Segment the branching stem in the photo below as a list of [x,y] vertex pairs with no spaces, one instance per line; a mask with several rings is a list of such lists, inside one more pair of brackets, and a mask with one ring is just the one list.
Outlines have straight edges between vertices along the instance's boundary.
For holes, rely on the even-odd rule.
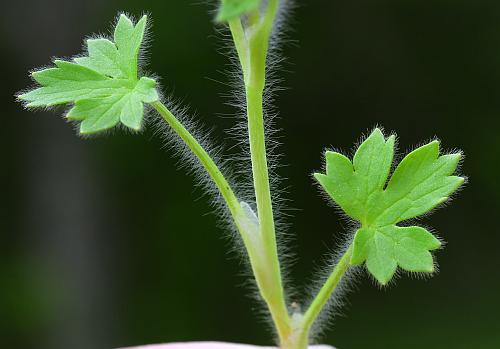
[[[291,335],[291,330],[290,318],[286,304],[278,254],[272,202],[270,187],[265,136],[263,101],[263,95],[266,82],[266,65],[270,36],[274,21],[278,8],[278,0],[269,0],[264,16],[257,13],[250,14],[246,29],[242,24],[240,19],[233,19],[229,24],[244,76],[247,107],[247,117],[253,179],[257,208],[257,212],[262,253],[260,258],[266,261],[266,278],[260,278],[256,275],[257,282],[260,292],[268,307],[277,329],[281,344]],[[251,261],[252,265],[261,263],[257,260]]]
[[[289,319],[283,296],[283,290],[281,286],[281,279],[275,241],[271,246],[262,239],[262,231],[259,227],[261,222],[254,223],[235,195],[228,182],[211,157],[195,138],[170,111],[162,102],[158,101],[151,104],[154,108],[183,141],[198,159],[217,186],[227,205],[244,242],[258,286],[271,311],[277,325],[280,334],[287,332]],[[256,108],[256,113],[262,113],[262,106]],[[274,222],[270,227],[274,228]]]
[[230,20],[229,25],[243,73],[247,105],[248,131],[258,222],[254,225],[242,208],[241,204],[218,167],[205,150],[189,132],[160,101],[151,104],[185,143],[203,165],[224,198],[244,241],[259,290],[268,307],[276,327],[282,349],[307,349],[310,329],[333,293],[341,279],[348,269],[352,248],[351,246],[340,260],[312,303],[305,314],[297,319],[290,316],[286,304],[278,253],[267,157],[264,120],[263,97],[266,81],[266,67],[270,38],[279,4],[279,0],[269,0],[264,14],[259,17],[257,13],[252,14],[251,20],[244,27],[240,18]]

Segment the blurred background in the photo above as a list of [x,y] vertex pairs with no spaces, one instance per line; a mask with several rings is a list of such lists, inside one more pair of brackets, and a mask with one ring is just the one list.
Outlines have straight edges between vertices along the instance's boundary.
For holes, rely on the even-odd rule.
[[[224,132],[233,125],[233,108],[226,105],[228,58],[220,54],[221,38],[213,23],[214,0],[112,1],[17,0],[1,4],[0,21],[2,71],[0,133],[1,160],[0,247],[0,339],[5,349],[95,349],[184,340],[221,340],[270,345],[272,336],[265,322],[255,314],[259,307],[249,295],[240,258],[228,252],[232,246],[201,189],[193,188],[194,179],[178,167],[178,160],[149,129],[137,136],[121,133],[89,139],[76,138],[73,127],[61,119],[61,112],[26,112],[14,100],[14,93],[31,85],[27,71],[50,63],[50,56],[67,57],[80,53],[83,37],[93,33],[107,33],[119,10],[135,15],[150,13],[153,20],[148,70],[159,74],[167,91],[188,104],[196,118],[213,130],[213,138],[230,148],[234,143]],[[500,2],[484,0],[430,1],[311,0],[300,2],[289,23],[290,31],[283,53],[287,60],[279,74],[286,89],[277,93],[282,162],[277,171],[283,177],[291,210],[287,212],[298,260],[291,273],[297,286],[309,284],[312,272],[340,238],[346,224],[320,195],[309,174],[321,168],[323,148],[331,146],[349,153],[361,135],[377,125],[398,133],[401,152],[438,135],[445,149],[462,148],[467,156],[462,171],[471,181],[452,204],[422,221],[435,229],[449,244],[437,254],[441,272],[427,281],[404,276],[393,286],[380,290],[366,275],[359,281],[359,289],[347,296],[347,304],[320,340],[341,349],[412,348],[500,349],[500,299],[499,260],[500,232],[498,228],[500,185],[498,178],[500,145]]]

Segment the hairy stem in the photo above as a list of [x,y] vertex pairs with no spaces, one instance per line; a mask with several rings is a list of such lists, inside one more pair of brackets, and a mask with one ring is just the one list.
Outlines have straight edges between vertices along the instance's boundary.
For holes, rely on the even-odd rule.
[[223,197],[233,217],[235,218],[240,214],[241,208],[240,204],[231,187],[226,179],[218,167],[210,156],[194,137],[180,122],[161,101],[157,101],[150,104],[162,117],[184,142],[198,159],[212,179]]
[[280,338],[288,336],[290,331],[288,311],[286,305],[278,255],[272,204],[270,190],[265,141],[264,128],[262,98],[262,90],[248,86],[246,90],[247,96],[247,102],[248,124],[253,175],[255,193],[257,204],[257,212],[259,220],[260,234],[264,255],[267,260],[267,267],[271,276],[266,285],[260,287],[261,294],[268,305],[272,316],[277,328]]
[[265,135],[263,100],[263,95],[266,84],[266,66],[270,39],[279,5],[279,0],[269,0],[266,11],[261,15],[257,12],[248,15],[246,26],[244,27],[240,18],[231,20],[229,25],[243,72],[246,96],[249,139],[254,187],[257,206],[258,223],[256,240],[246,244],[252,266],[260,292],[269,309],[277,330],[279,337],[281,349],[308,349],[309,337],[311,328],[349,268],[352,251],[351,245],[334,268],[330,276],[320,290],[304,315],[290,316],[287,310],[278,254],[267,158]]
[[309,341],[309,333],[315,321],[316,320],[334,292],[342,278],[349,269],[353,246],[351,245],[347,250],[335,266],[331,274],[316,296],[301,320],[295,343],[292,349],[306,349]]
[[[260,292],[268,307],[276,327],[281,343],[285,343],[291,332],[290,318],[286,304],[278,254],[267,158],[265,135],[263,100],[263,95],[266,82],[266,63],[270,37],[278,6],[278,0],[270,0],[263,16],[256,12],[249,15],[247,28],[243,28],[240,18],[230,21],[229,25],[238,55],[243,72],[247,105],[247,117],[253,179],[257,208],[259,234],[258,238],[260,253],[256,258],[250,258]],[[258,266],[265,266],[265,271],[260,269],[260,276]]]
[[231,34],[235,45],[238,56],[242,69],[245,81],[247,80],[248,72],[248,64],[249,66],[248,57],[249,57],[248,52],[248,48],[246,44],[246,35],[240,18],[236,18],[229,21],[229,25]]
[[[230,186],[218,167],[205,150],[199,143],[169,110],[163,103],[158,101],[151,104],[155,109],[191,150],[205,168],[224,198],[244,242],[258,286],[271,311],[278,328],[279,333],[285,333],[288,328],[288,314],[284,300],[275,241],[270,245],[262,239],[260,222],[254,222],[252,216],[238,200]],[[256,111],[251,114],[257,116],[262,114],[262,96],[258,94],[257,99],[253,99],[251,104],[256,106]],[[263,146],[263,127],[262,123],[256,128],[252,126],[257,136],[262,135],[261,139],[254,142]],[[264,154],[264,158],[257,160],[260,165],[265,164],[265,146],[258,154]],[[272,220],[267,226],[274,234],[274,224]],[[269,186],[267,190],[269,196]]]

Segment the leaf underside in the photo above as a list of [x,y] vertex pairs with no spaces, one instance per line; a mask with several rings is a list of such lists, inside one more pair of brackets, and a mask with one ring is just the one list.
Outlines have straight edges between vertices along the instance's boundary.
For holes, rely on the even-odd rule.
[[144,16],[135,24],[126,16],[121,14],[114,31],[114,42],[104,38],[90,39],[86,40],[87,50],[87,56],[76,57],[72,61],[54,60],[55,67],[39,70],[32,73],[32,77],[41,87],[18,96],[28,108],[53,106],[69,104],[73,106],[66,115],[69,120],[80,121],[80,134],[92,134],[109,129],[120,123],[133,130],[140,130],[143,122],[144,103],[151,103],[159,99],[155,80],[145,77],[138,78],[138,57],[143,40],[148,17]]
[[440,241],[424,228],[415,226],[397,226],[401,222],[424,215],[446,201],[464,182],[464,178],[453,175],[461,159],[461,153],[439,155],[439,141],[433,141],[409,153],[399,164],[389,178],[394,155],[395,136],[391,136],[386,139],[380,129],[375,129],[372,133],[359,147],[352,161],[338,152],[326,152],[326,174],[316,173],[315,177],[324,189],[349,217],[358,221],[361,225],[354,238],[351,264],[358,265],[365,263],[368,270],[381,284],[386,285],[396,272],[398,266],[407,272],[434,272],[434,262],[430,252],[442,246]]

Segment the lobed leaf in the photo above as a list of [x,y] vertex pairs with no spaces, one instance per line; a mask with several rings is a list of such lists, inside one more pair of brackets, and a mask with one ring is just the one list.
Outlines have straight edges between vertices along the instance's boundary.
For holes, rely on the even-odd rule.
[[355,233],[351,264],[356,265],[365,263],[368,270],[381,284],[385,284],[391,279],[399,265],[402,269],[413,272],[432,272],[434,268],[432,256],[429,251],[436,249],[440,246],[440,242],[433,235],[423,228],[414,226],[401,228],[397,223],[423,215],[447,200],[449,196],[463,184],[464,178],[453,175],[461,158],[460,153],[439,156],[439,141],[434,141],[415,150],[409,154],[401,161],[388,181],[394,154],[395,137],[391,136],[386,139],[380,129],[375,129],[372,133],[359,147],[352,161],[341,154],[334,152],[326,152],[326,174],[315,173],[315,177],[325,190],[347,215],[361,223],[361,228]]
[[47,107],[66,104],[74,105],[67,115],[67,119],[81,121],[79,133],[86,134],[96,133],[116,126],[119,122],[135,131],[141,129],[144,111],[144,103],[151,103],[159,99],[156,89],[156,82],[152,79],[145,77],[138,78],[138,56],[144,36],[147,19],[144,15],[135,26],[129,18],[122,14],[117,23],[114,34],[114,43],[104,38],[86,40],[88,56],[74,58],[73,62],[61,60],[54,60],[55,67],[32,72],[32,77],[41,87],[18,96],[19,99],[25,102],[26,107]]
[[414,272],[434,272],[434,264],[432,256],[429,251],[439,248],[441,245],[440,241],[436,238],[424,228],[414,226],[408,227],[399,227],[395,225],[389,225],[381,228],[360,228],[356,234],[351,264],[358,265],[366,261],[367,268],[370,272],[381,284],[385,284],[390,281],[394,274],[398,265],[403,269]]

